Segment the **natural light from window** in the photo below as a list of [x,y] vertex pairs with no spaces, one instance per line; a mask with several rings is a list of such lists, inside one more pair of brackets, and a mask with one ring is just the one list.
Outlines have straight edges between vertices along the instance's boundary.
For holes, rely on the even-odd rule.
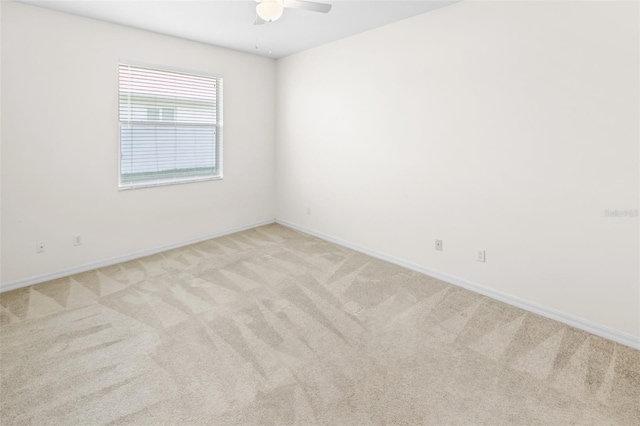
[[119,64],[120,171],[119,176],[119,188],[125,189],[221,178],[222,77],[155,68],[124,63]]

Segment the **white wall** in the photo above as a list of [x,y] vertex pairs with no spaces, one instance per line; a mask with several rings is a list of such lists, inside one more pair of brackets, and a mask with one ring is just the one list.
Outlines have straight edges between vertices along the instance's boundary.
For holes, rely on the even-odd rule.
[[[604,218],[604,209],[639,209],[638,124],[638,3],[599,2],[463,2],[279,60],[277,71],[277,175],[278,219],[335,238],[565,313],[622,333],[640,337],[640,319],[638,218]],[[486,264],[474,262],[474,249],[486,249]],[[434,238],[444,239],[444,252],[434,251]]]
[[[229,230],[275,219],[274,189],[275,65],[274,60],[29,6],[2,1],[2,8],[2,284],[6,285],[37,276]],[[118,192],[118,165],[117,68],[119,58],[224,75],[224,180]],[[44,239],[48,246],[47,253],[36,254],[35,243]],[[72,244],[73,234],[83,234],[84,244],[75,248]]]
[[[2,260],[1,262],[2,254],[2,225],[1,227],[2,219],[2,187],[1,183],[2,169],[2,163],[1,159],[2,151],[2,131],[1,133],[2,125],[2,102],[0,101],[0,277],[2,276]],[[2,61],[1,48],[0,50],[0,81],[1,83],[2,77]],[[0,25],[2,21],[2,8],[0,2]],[[0,49],[2,45],[2,32],[0,27]],[[2,85],[0,83],[0,99],[1,101],[2,91]]]
[[[282,220],[564,312],[625,333],[640,336],[638,218],[604,218],[604,209],[639,209],[638,138],[638,5],[633,3],[587,2],[464,2],[277,61],[273,60],[9,2],[1,2],[2,35],[1,89],[1,217],[1,285],[274,219],[274,157],[277,170],[277,217]],[[225,180],[118,192],[117,59],[124,59],[225,74]],[[474,248],[487,250],[487,264],[473,262]],[[35,254],[37,240],[47,240],[48,253]],[[444,253],[433,251],[433,239],[444,238]],[[73,247],[70,236],[82,233],[85,245]],[[277,123],[278,143],[274,151],[274,131]]]

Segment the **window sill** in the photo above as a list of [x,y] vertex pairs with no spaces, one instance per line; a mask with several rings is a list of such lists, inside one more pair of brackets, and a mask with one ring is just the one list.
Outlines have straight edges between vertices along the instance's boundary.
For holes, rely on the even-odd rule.
[[199,182],[219,180],[223,179],[222,174],[217,176],[199,177],[191,178],[171,179],[152,181],[148,181],[136,183],[128,184],[119,184],[118,189],[120,191],[125,191],[135,189],[155,187],[184,184]]

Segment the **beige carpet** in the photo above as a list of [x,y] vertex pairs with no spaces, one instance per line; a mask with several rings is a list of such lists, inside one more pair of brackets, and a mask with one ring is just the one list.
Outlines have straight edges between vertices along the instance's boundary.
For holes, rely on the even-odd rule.
[[640,352],[424,276],[278,225],[269,225],[157,255],[1,294],[1,425],[181,424],[186,425],[414,425],[501,425],[640,424]]

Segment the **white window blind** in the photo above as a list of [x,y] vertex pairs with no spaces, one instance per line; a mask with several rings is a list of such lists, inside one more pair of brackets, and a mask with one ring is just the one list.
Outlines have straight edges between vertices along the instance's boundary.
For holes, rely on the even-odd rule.
[[177,183],[221,177],[222,81],[220,77],[120,63],[119,68],[120,173],[119,187],[126,188]]

